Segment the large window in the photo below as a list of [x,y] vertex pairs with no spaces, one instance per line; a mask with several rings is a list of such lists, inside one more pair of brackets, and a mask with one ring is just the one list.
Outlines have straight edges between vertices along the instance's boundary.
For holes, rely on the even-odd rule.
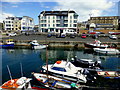
[[63,68],[57,67],[52,67],[53,70],[62,71],[62,72],[66,72],[67,71]]

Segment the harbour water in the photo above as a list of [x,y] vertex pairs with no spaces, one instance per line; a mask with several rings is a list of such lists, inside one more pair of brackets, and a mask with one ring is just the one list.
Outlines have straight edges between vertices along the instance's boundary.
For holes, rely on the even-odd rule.
[[[46,64],[46,49],[38,50],[22,49],[0,49],[2,53],[2,83],[3,83],[11,78],[10,77],[7,69],[7,65],[9,66],[12,76],[12,78],[17,78],[21,77],[21,74],[20,63],[22,63],[23,74],[24,76],[32,78],[32,72],[40,72],[41,70],[41,66],[45,64]],[[75,49],[67,49],[63,48],[61,49],[49,49],[47,50],[48,54],[48,63],[54,63],[58,60],[71,60],[72,57],[76,56],[81,59],[82,58],[93,59],[94,61],[99,60],[101,60],[102,66],[105,68],[102,70],[115,71],[120,71],[120,56],[116,55],[113,56],[109,55],[110,56],[97,54],[92,53],[88,50],[80,49],[81,50]],[[116,87],[118,88],[119,86],[119,81],[115,81],[118,83],[114,83],[115,85],[114,84],[113,88]],[[110,85],[108,86],[111,86],[111,82]]]

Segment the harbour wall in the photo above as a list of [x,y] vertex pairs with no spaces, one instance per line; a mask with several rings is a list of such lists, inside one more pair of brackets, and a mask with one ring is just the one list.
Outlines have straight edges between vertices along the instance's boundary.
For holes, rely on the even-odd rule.
[[[57,47],[64,48],[85,48],[84,45],[85,42],[79,41],[49,41],[43,40],[39,40],[37,41],[41,44],[46,44],[49,46],[47,47],[55,48],[59,48]],[[31,48],[30,43],[29,45],[30,41],[28,40],[18,40],[20,41],[15,41],[15,48]],[[116,44],[118,49],[120,49],[120,42],[101,42],[104,44],[109,44],[107,45]]]

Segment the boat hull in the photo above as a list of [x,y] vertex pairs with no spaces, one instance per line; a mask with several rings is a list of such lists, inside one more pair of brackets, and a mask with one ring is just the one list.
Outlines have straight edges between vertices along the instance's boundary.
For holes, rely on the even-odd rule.
[[84,46],[87,48],[104,48],[108,46],[106,45],[97,45],[99,46],[92,44],[88,43],[84,43]]
[[71,89],[71,85],[73,82],[66,80],[64,80],[64,79],[53,76],[45,74],[39,73],[32,73],[36,80],[40,82],[39,83],[45,86],[46,87],[50,88],[51,89],[56,89],[54,88],[61,89],[63,90],[64,89]]
[[117,71],[99,71],[97,72],[98,76],[99,76],[109,79],[120,79],[120,75],[119,77],[120,72],[119,74]]
[[[48,71],[49,74],[54,76],[62,78],[75,82],[85,83],[87,82],[81,79],[76,76],[76,77],[66,75],[58,73],[56,73]],[[46,72],[45,70],[44,72]]]
[[47,47],[46,45],[40,45],[36,46],[33,46],[33,49],[43,49]]
[[14,48],[14,44],[2,44],[4,45],[0,45],[0,49],[1,48],[9,49],[10,47],[10,49],[13,48]]
[[94,48],[94,51],[98,53],[104,54],[108,54],[113,55],[120,54],[120,52],[116,49],[106,49]]

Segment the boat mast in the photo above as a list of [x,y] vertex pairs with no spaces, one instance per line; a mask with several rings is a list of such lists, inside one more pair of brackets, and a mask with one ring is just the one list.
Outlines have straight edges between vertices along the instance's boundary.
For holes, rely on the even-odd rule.
[[22,63],[20,63],[21,71],[21,76],[23,77],[22,65]]
[[8,64],[7,67],[9,74],[11,81],[12,79],[12,77]]
[[[48,51],[46,46],[46,63],[47,73],[46,71],[47,75],[47,80],[48,78]],[[46,40],[46,45],[47,43],[47,38]],[[48,80],[47,85],[49,81],[50,80]]]

